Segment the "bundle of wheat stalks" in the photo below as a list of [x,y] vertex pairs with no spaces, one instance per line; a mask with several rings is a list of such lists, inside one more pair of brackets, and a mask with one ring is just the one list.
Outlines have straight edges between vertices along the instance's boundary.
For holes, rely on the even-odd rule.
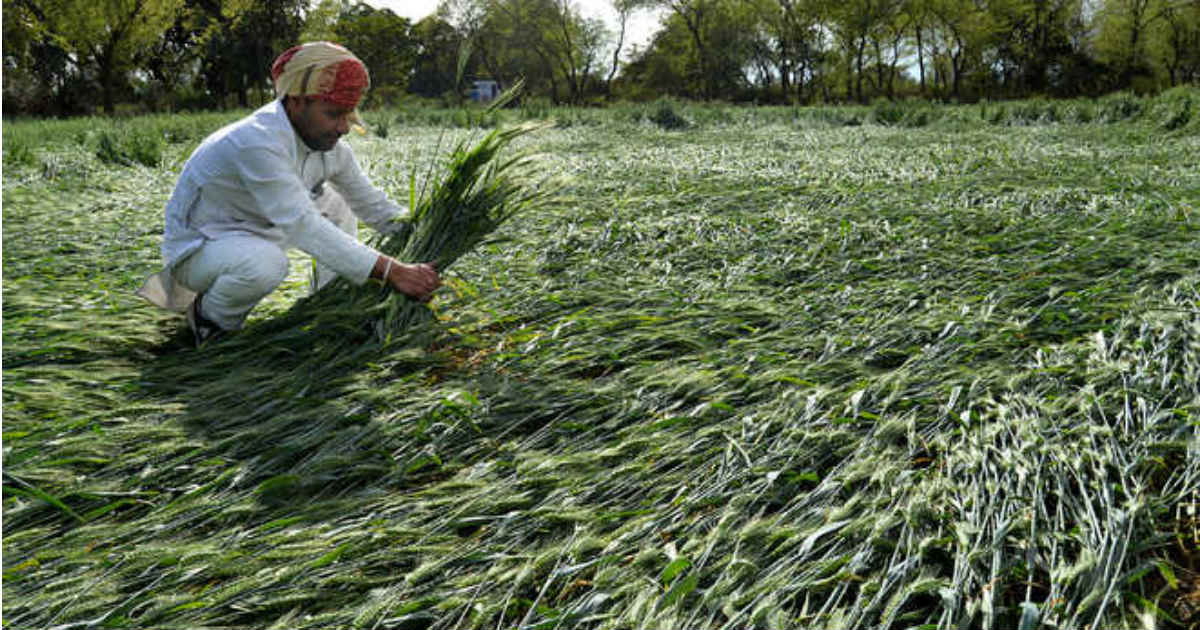
[[[514,215],[547,198],[547,188],[522,184],[510,176],[522,171],[531,158],[523,154],[507,157],[500,155],[504,148],[521,136],[545,125],[533,123],[510,128],[494,130],[474,146],[458,145],[452,153],[446,169],[423,198],[413,206],[412,231],[386,235],[374,244],[376,248],[405,262],[431,262],[440,273],[447,269],[461,256],[471,251],[501,224]],[[429,318],[431,313],[425,305],[397,294],[386,297],[386,312],[375,320],[375,334],[380,341],[385,341],[393,335]]]
[[[444,170],[434,174],[422,195],[410,190],[412,229],[379,236],[371,244],[382,253],[407,263],[431,263],[442,274],[460,257],[471,251],[499,226],[514,215],[546,199],[548,189],[514,178],[526,171],[532,156],[520,153],[504,156],[504,150],[518,138],[539,128],[545,124],[526,124],[492,131],[474,145],[464,140],[452,150]],[[307,300],[305,309],[310,315],[315,329],[338,336],[370,331],[379,342],[385,343],[402,333],[433,319],[428,306],[371,281],[359,287],[339,279]]]

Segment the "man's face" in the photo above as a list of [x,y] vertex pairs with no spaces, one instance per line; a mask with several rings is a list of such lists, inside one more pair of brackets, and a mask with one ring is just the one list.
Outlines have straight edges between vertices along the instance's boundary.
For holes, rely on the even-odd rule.
[[309,148],[316,151],[327,151],[333,149],[340,137],[348,132],[350,124],[349,117],[353,109],[337,105],[323,100],[303,97],[288,97],[287,108],[289,118],[295,130]]

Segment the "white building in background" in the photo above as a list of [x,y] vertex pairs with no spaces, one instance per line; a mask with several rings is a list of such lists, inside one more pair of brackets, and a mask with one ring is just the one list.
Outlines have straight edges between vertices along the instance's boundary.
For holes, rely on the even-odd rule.
[[475,102],[488,102],[496,98],[500,93],[500,89],[496,80],[475,80],[469,92],[469,99]]

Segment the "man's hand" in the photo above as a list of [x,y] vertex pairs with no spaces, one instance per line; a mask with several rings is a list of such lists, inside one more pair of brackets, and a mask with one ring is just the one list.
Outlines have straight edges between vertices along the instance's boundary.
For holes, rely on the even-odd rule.
[[376,262],[372,277],[383,280],[396,291],[403,293],[421,302],[428,302],[431,298],[434,291],[441,286],[440,278],[435,268],[430,263],[412,264],[401,263],[382,254]]

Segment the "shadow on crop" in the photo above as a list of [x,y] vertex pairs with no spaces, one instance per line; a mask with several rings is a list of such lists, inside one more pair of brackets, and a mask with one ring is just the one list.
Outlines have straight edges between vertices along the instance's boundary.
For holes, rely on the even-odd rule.
[[259,510],[256,521],[283,510],[324,515],[328,507],[359,493],[408,493],[443,481],[465,465],[497,457],[498,441],[534,439],[540,443],[570,437],[542,429],[582,410],[595,408],[603,396],[571,383],[517,380],[475,360],[485,342],[464,340],[432,324],[381,345],[368,328],[348,326],[331,335],[314,327],[302,300],[286,313],[251,323],[245,330],[198,349],[192,347],[189,331],[180,323],[164,331],[163,342],[149,349],[154,358],[145,364],[141,382],[162,407],[179,407],[178,420],[202,445],[191,460],[220,460],[237,469],[237,494],[252,493]]
[[404,378],[436,366],[438,359],[413,346],[422,337],[407,338],[385,347],[374,341],[365,327],[358,336],[341,331],[335,336],[306,324],[303,301],[284,314],[253,323],[245,329],[195,349],[186,326],[175,323],[162,342],[148,349],[153,358],[143,368],[141,382],[164,407],[182,408],[177,418],[190,434],[201,440],[205,459],[220,459],[240,468],[236,487],[250,489],[264,506],[310,501],[359,491],[397,473],[392,451],[398,430],[375,418],[379,405],[366,394],[378,377],[379,364],[399,350],[410,349],[413,360],[388,363],[387,378]]

